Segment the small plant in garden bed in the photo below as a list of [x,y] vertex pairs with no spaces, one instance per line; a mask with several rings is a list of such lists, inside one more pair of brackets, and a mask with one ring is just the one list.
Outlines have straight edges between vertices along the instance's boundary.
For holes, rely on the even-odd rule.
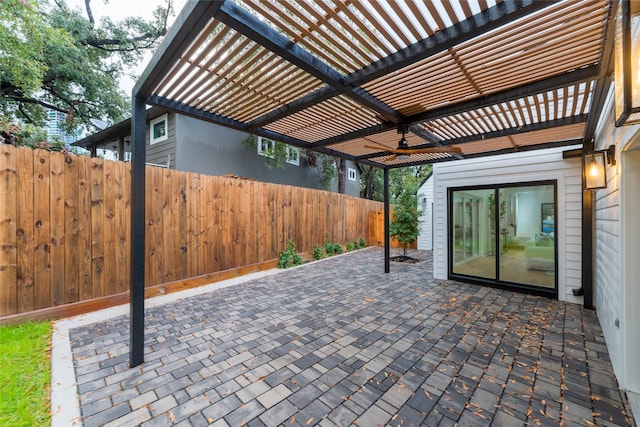
[[278,267],[281,268],[287,268],[293,266],[297,266],[302,264],[302,258],[298,253],[297,255],[295,248],[295,244],[290,239],[288,242],[288,246],[286,250],[281,252],[279,256]]
[[334,254],[334,246],[328,239],[326,240],[325,241],[325,251],[328,256],[330,256]]
[[349,252],[354,250],[355,249],[358,247],[351,242],[347,242],[345,246],[347,251]]
[[366,241],[362,238],[360,238],[359,243],[359,247],[362,248],[366,247]]
[[313,248],[312,256],[313,260],[319,260],[325,257],[325,252],[322,246],[317,246]]

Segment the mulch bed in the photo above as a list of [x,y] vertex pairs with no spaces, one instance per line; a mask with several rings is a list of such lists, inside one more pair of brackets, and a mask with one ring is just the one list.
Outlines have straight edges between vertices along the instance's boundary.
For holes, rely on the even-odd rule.
[[390,257],[391,262],[392,261],[406,263],[414,264],[417,263],[424,261],[423,259],[414,258],[409,256],[401,255],[397,256]]

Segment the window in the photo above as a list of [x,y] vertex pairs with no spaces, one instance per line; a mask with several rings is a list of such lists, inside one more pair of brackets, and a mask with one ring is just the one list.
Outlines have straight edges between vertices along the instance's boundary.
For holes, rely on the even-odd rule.
[[273,153],[275,149],[275,141],[260,137],[258,137],[257,150],[258,154],[264,156],[273,157]]
[[348,168],[348,179],[351,181],[356,181],[357,179],[357,175],[356,170],[352,168]]
[[287,146],[286,145],[286,150],[287,158],[286,162],[294,165],[299,166],[299,149],[295,147]]
[[557,268],[556,244],[556,185],[554,180],[541,182],[469,187],[450,189],[449,198],[449,243],[449,257],[451,276],[455,278],[467,278],[512,287],[535,287],[539,291],[553,293],[557,288],[556,272]]
[[150,145],[166,140],[168,137],[168,118],[167,114],[164,114],[150,121]]
[[293,147],[262,137],[258,137],[257,150],[257,154],[271,158],[282,155],[282,147],[285,147],[286,163],[292,164],[298,166],[300,159],[300,152],[297,147]]

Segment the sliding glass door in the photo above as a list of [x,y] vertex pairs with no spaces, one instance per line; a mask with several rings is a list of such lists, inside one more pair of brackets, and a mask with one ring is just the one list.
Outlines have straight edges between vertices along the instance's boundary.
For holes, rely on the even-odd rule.
[[496,278],[495,244],[492,240],[490,219],[487,210],[489,201],[495,190],[479,189],[477,190],[460,190],[453,193],[452,223],[453,227],[452,239],[453,245],[453,271],[474,276],[492,279]]
[[556,288],[556,186],[554,180],[545,182],[450,189],[449,197],[450,205],[450,269],[452,278],[469,278],[489,283],[520,286],[555,292]]

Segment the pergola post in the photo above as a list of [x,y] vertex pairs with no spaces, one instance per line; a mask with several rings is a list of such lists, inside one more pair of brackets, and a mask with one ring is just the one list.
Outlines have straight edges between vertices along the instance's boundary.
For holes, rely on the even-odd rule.
[[390,213],[389,192],[389,170],[385,168],[383,173],[384,179],[384,257],[385,273],[390,273],[390,247],[389,224]]
[[131,257],[130,296],[130,367],[139,366],[144,360],[144,330],[145,256],[145,178],[146,144],[146,104],[144,99],[134,96],[131,122],[132,130],[131,189]]

